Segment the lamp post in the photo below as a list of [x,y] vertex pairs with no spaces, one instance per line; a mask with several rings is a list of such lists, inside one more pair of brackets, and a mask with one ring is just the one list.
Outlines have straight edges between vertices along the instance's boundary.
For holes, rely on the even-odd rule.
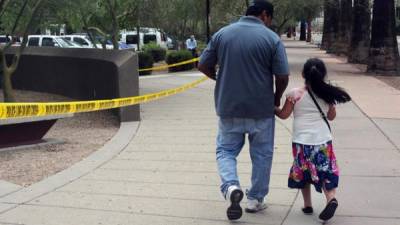
[[210,0],[206,0],[206,28],[207,40],[207,44],[210,40]]

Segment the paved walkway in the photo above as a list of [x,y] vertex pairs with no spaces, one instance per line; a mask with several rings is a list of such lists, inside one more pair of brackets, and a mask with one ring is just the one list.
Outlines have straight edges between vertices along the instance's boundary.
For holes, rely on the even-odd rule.
[[[0,186],[9,188],[0,191],[0,224],[55,225],[80,224],[91,225],[106,224],[163,224],[230,224],[225,215],[226,204],[219,193],[219,179],[216,172],[215,154],[216,118],[213,105],[213,81],[207,81],[198,87],[181,94],[142,106],[142,122],[129,124],[137,129],[136,134],[129,143],[115,142],[119,146],[107,146],[113,149],[124,149],[110,151],[102,150],[71,169],[25,189],[13,189],[12,185]],[[400,148],[400,91],[393,89],[372,77],[361,75],[357,69],[310,46],[303,43],[291,41],[286,43],[292,68],[291,87],[301,85],[301,68],[306,58],[321,57],[329,64],[330,79],[348,89],[355,102],[338,107],[339,118],[333,123],[336,149],[342,173],[338,198],[340,205],[337,215],[329,224],[371,225],[375,224],[400,225],[400,195]],[[246,224],[296,225],[307,224],[321,224],[316,217],[324,204],[323,196],[315,194],[314,203],[317,212],[315,216],[305,216],[299,213],[302,201],[298,191],[287,189],[287,174],[291,164],[290,142],[291,122],[278,120],[276,131],[276,146],[271,183],[271,190],[268,199],[269,208],[260,214],[245,214],[240,221],[233,223]],[[141,93],[148,93],[177,86],[200,78],[199,73],[141,79]],[[244,189],[249,185],[251,166],[247,145],[239,158],[239,171]],[[129,139],[129,129],[125,127],[125,139]]]

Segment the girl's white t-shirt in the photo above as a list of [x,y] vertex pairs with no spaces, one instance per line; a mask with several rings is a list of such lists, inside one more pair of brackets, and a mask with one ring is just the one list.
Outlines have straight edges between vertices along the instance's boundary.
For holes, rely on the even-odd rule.
[[[296,88],[291,90],[286,96],[288,100],[294,103],[294,109],[293,113],[294,117],[293,128],[293,135],[292,142],[307,145],[320,145],[332,140],[332,136],[327,125],[323,119],[317,107],[305,87],[301,88]],[[329,109],[329,105],[323,100],[318,97],[314,94],[315,97],[318,103],[326,116]]]

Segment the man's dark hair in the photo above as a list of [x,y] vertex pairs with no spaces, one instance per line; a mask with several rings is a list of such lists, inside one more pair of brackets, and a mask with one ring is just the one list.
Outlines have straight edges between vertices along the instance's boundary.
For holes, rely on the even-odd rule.
[[246,16],[255,16],[257,17],[261,15],[263,11],[266,11],[267,14],[271,16],[272,19],[274,12],[274,6],[269,2],[265,0],[253,0],[250,4],[246,12]]

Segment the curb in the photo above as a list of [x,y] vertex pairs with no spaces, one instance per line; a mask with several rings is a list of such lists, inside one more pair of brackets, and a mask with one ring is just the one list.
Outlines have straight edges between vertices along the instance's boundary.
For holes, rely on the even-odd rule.
[[62,187],[88,174],[106,163],[117,155],[127,147],[127,146],[134,137],[139,127],[140,122],[122,122],[120,128],[115,136],[101,148],[85,159],[75,164],[69,168],[47,178],[26,188],[20,189],[4,196],[0,197],[0,204],[9,205],[9,207],[2,208],[1,214],[19,206],[27,203]]

